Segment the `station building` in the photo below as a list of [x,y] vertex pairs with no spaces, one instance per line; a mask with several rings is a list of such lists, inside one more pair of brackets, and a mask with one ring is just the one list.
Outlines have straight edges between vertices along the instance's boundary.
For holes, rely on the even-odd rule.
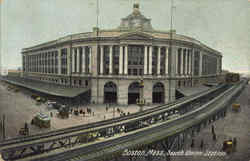
[[134,4],[132,13],[126,17],[121,19],[120,26],[114,29],[105,30],[94,27],[92,32],[82,33],[66,36],[53,41],[22,49],[23,77],[29,79],[60,85],[63,87],[87,89],[90,93],[90,98],[91,103],[106,103],[111,102],[121,104],[134,104],[139,96],[139,84],[141,78],[144,82],[143,96],[146,100],[146,103],[165,103],[175,100],[180,92],[180,89],[187,87],[195,87],[205,82],[215,80],[220,75],[222,66],[222,55],[221,53],[190,37],[178,34],[174,30],[170,31],[159,31],[154,29],[151,24],[151,19],[145,17],[140,11],[139,4]]

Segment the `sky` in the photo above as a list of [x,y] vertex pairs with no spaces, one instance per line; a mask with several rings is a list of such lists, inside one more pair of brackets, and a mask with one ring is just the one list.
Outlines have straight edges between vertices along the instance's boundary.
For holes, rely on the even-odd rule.
[[[10,69],[21,67],[21,49],[49,41],[57,39],[64,36],[77,33],[90,32],[96,24],[96,4],[97,0],[21,0],[0,0],[0,13],[1,59],[2,65]],[[181,34],[195,38],[208,46],[217,50],[223,54],[223,69],[239,72],[245,72],[250,71],[250,0],[174,0],[174,28],[178,34]],[[135,0],[103,0],[99,0],[100,8],[100,28],[105,29],[115,28],[119,26],[121,18],[125,17],[132,12],[132,7]],[[137,0],[140,4],[140,11],[148,18],[152,18],[151,22],[154,29],[161,30],[169,30],[170,24],[170,0]]]

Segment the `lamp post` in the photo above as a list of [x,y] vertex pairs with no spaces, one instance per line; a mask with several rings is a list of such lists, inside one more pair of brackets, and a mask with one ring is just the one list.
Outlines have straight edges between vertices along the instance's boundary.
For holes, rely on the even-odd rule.
[[141,78],[139,85],[139,99],[137,99],[137,105],[140,107],[139,111],[143,111],[143,107],[145,104],[145,100],[143,96],[144,84],[143,78]]

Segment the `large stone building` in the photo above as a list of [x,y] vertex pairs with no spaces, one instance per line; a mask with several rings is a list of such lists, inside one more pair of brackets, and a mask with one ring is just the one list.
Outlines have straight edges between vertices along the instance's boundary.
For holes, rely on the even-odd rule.
[[[126,17],[122,18],[120,26],[115,29],[105,30],[99,29],[95,27],[92,32],[83,33],[71,35],[52,41],[31,47],[22,49],[23,69],[23,77],[58,84],[75,88],[85,88],[91,90],[91,102],[96,103],[115,102],[121,104],[129,104],[134,103],[139,96],[139,80],[144,79],[144,91],[143,95],[147,103],[165,103],[176,99],[178,90],[184,87],[194,87],[206,81],[214,79],[221,73],[222,56],[220,52],[210,48],[193,38],[178,34],[174,31],[159,31],[152,28],[151,20],[142,15],[139,9],[139,4],[135,4],[132,13]],[[169,38],[172,34],[172,39]]]

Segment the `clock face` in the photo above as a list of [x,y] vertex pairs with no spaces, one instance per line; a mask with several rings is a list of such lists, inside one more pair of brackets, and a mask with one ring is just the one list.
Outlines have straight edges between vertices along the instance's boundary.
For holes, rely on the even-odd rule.
[[136,27],[140,26],[140,20],[138,19],[134,19],[133,22],[134,26],[136,26]]

